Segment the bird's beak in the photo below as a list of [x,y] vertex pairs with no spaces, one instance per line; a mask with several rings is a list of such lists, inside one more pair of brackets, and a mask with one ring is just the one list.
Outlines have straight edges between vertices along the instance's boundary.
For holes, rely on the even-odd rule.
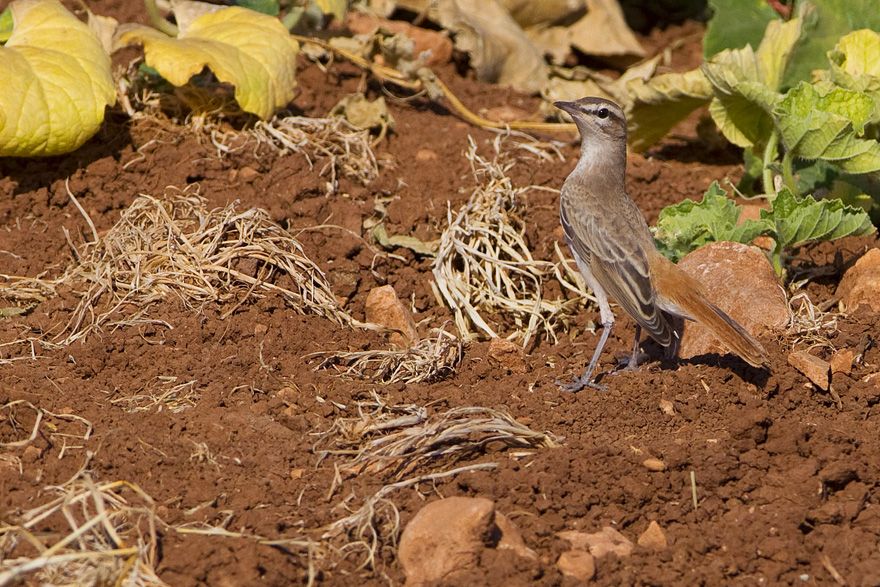
[[573,117],[578,110],[577,106],[574,102],[560,101],[554,102],[554,106],[562,110],[567,113]]

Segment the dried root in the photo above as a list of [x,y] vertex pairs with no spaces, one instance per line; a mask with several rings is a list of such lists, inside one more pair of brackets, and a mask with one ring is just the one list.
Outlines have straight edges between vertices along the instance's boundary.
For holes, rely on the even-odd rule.
[[[468,201],[453,218],[449,213],[449,225],[442,235],[438,252],[432,268],[438,294],[454,312],[456,325],[462,337],[469,339],[481,336],[504,336],[520,341],[524,346],[538,333],[545,332],[555,339],[555,328],[584,304],[585,299],[590,298],[581,279],[570,268],[557,247],[558,262],[535,260],[524,237],[524,223],[519,213],[518,199],[532,187],[516,188],[506,173],[513,163],[504,159],[500,136],[494,141],[495,158],[490,161],[477,154],[476,143],[470,138],[467,155],[478,185]],[[552,280],[557,281],[563,291],[570,295],[565,299],[548,299],[544,297],[544,287]],[[512,323],[508,332],[498,332],[485,317],[489,314]]]
[[200,396],[195,388],[196,380],[191,380],[181,383],[177,383],[177,377],[171,376],[159,376],[157,382],[151,384],[131,395],[110,400],[110,404],[118,406],[128,413],[151,411],[159,412],[167,410],[173,413],[179,413],[185,410],[196,406]]
[[806,292],[802,292],[793,296],[789,300],[789,324],[787,329],[790,345],[794,347],[811,349],[816,348],[825,348],[832,351],[836,350],[830,339],[833,333],[837,331],[840,314],[829,311],[823,311],[812,302]]
[[370,381],[384,384],[397,382],[410,383],[431,383],[447,378],[453,374],[462,357],[463,351],[462,342],[453,335],[438,329],[434,335],[423,339],[408,349],[324,352],[311,355],[313,357],[322,359],[315,369],[334,369],[343,377]]
[[350,323],[350,318],[339,306],[323,273],[303,252],[301,245],[286,231],[272,221],[263,209],[251,209],[240,212],[231,204],[221,209],[208,210],[205,201],[188,188],[182,192],[172,192],[162,199],[141,194],[123,214],[119,221],[95,243],[88,245],[70,278],[73,282],[86,284],[60,344],[69,344],[107,325],[117,326],[157,322],[149,318],[149,311],[154,302],[176,295],[186,306],[196,310],[207,303],[236,301],[236,306],[251,297],[270,293],[280,295],[297,311],[326,317],[340,324]]

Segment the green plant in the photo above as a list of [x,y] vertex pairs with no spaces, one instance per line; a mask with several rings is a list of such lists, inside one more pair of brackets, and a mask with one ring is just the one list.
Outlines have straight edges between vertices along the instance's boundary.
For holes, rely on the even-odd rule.
[[[801,1],[796,4],[794,15],[788,21],[780,19],[773,10],[754,6],[756,1],[715,0],[716,18],[732,19],[738,10],[753,9],[745,27],[722,33],[719,23],[713,23],[707,35],[707,52],[716,51],[697,71],[662,75],[647,81],[636,80],[627,87],[633,98],[627,106],[632,144],[637,150],[646,148],[692,111],[706,103],[718,129],[728,140],[744,149],[748,179],[762,178],[763,191],[771,200],[776,194],[774,178],[780,174],[786,187],[795,194],[815,193],[820,189],[833,196],[846,194],[852,201],[865,192],[853,194],[853,186],[880,195],[863,176],[880,171],[880,144],[876,140],[880,131],[880,33],[865,29],[844,34],[858,18],[854,6],[863,2],[839,6],[841,14],[829,14],[839,3],[828,0]],[[753,26],[767,25],[757,49],[748,44],[739,48],[721,48],[754,36]],[[880,19],[871,12],[865,19]],[[816,59],[817,50],[822,54],[821,62]]]
[[760,219],[740,220],[742,208],[731,200],[717,182],[713,182],[701,202],[686,200],[663,209],[660,214],[655,231],[655,238],[661,252],[674,261],[702,245],[715,241],[731,241],[749,244],[760,235],[773,238],[774,246],[767,254],[778,276],[784,277],[786,272],[786,260],[793,250],[810,242],[834,240],[845,236],[859,236],[869,234],[875,230],[867,214],[863,209],[845,205],[839,200],[816,200],[812,196],[798,197],[785,186],[772,198],[770,210],[761,210]]

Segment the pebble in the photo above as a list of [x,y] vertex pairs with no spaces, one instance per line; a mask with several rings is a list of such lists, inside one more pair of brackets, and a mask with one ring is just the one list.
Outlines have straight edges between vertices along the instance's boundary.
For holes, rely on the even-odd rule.
[[574,550],[587,550],[594,558],[600,558],[606,555],[613,553],[620,557],[628,556],[633,552],[633,543],[618,531],[610,526],[606,526],[599,532],[593,534],[577,531],[564,531],[557,534],[560,538],[568,541]]
[[855,354],[854,351],[848,348],[844,348],[835,352],[830,359],[830,366],[832,375],[834,374],[841,373],[847,375],[851,373],[853,362],[855,358]]
[[595,575],[596,568],[594,557],[588,552],[581,550],[571,550],[561,554],[557,562],[557,566],[564,576],[570,577],[579,581],[583,582],[591,580]]
[[655,458],[648,458],[643,461],[642,465],[650,471],[659,472],[666,470],[666,464],[662,460]]
[[676,415],[673,402],[662,398],[659,402],[659,406],[662,412],[667,415],[672,416]]
[[657,551],[665,550],[668,546],[668,542],[665,533],[657,522],[652,520],[645,531],[641,534],[637,540],[637,544],[642,547]]
[[397,295],[393,287],[389,285],[373,288],[369,293],[365,303],[366,321],[377,324],[394,331],[388,338],[393,345],[404,348],[408,348],[418,340],[418,336],[415,323],[410,312]]

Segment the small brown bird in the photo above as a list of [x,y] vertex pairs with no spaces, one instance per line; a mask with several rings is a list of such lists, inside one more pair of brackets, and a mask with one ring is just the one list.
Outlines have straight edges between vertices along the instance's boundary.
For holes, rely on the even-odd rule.
[[609,295],[636,321],[636,337],[628,368],[637,367],[640,334],[643,327],[672,357],[676,355],[684,319],[697,321],[710,329],[723,345],[755,367],[768,365],[767,353],[758,341],[724,312],[706,299],[701,285],[658,252],[646,222],[636,204],[628,195],[625,188],[627,124],[623,110],[614,102],[596,97],[586,97],[572,102],[556,102],[555,106],[571,115],[579,130],[582,140],[580,158],[575,168],[565,181],[561,191],[560,214],[565,237],[586,283],[597,298],[603,330],[599,343],[584,374],[564,388],[573,392],[586,387],[602,389],[593,379],[595,369],[614,322],[614,315],[609,304]]

